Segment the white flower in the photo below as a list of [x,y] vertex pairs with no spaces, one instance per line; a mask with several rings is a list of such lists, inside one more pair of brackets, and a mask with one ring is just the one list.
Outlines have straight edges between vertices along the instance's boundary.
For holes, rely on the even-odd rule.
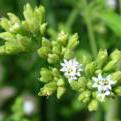
[[81,74],[82,70],[83,72],[82,64],[81,64],[77,61],[75,60],[77,59],[70,59],[69,61],[65,60],[64,59],[64,63],[61,63],[62,69],[61,67],[60,71],[64,72],[65,77],[68,78],[69,82],[74,81],[72,80],[77,80],[79,76],[80,78]]
[[93,86],[95,89],[96,87],[98,92],[98,96],[100,100],[100,101],[104,101],[106,96],[109,96],[111,93],[112,87],[115,83],[116,82],[111,79],[111,75],[110,75],[106,77],[104,77],[100,74],[99,73],[98,77],[93,77],[92,79],[94,82]]
[[24,110],[27,115],[31,115],[34,110],[35,107],[33,101],[29,100],[25,100],[27,101],[24,101]]

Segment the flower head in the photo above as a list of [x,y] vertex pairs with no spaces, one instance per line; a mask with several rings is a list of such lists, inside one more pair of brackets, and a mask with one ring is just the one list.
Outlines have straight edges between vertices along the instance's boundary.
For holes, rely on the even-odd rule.
[[64,59],[64,63],[61,63],[62,68],[61,69],[60,71],[64,72],[65,77],[68,78],[69,82],[74,81],[72,80],[77,80],[79,76],[80,78],[81,74],[82,70],[83,72],[82,64],[81,64],[77,61],[75,60],[77,59],[70,59],[69,61],[65,60]]
[[104,77],[100,74],[99,73],[98,77],[93,77],[92,79],[94,82],[93,86],[95,89],[96,87],[98,92],[98,96],[100,100],[100,101],[104,101],[106,96],[109,96],[111,93],[112,87],[115,83],[116,82],[111,79],[111,75],[110,75],[106,77]]

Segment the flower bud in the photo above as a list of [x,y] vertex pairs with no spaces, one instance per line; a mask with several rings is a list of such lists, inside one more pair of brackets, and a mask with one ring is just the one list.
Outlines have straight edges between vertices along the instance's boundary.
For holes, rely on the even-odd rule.
[[112,80],[117,81],[117,82],[121,81],[121,71],[118,71],[112,74]]
[[51,47],[51,42],[47,39],[43,37],[42,40],[42,46],[47,47],[48,47],[49,50]]
[[90,75],[93,75],[95,72],[97,67],[95,63],[94,62],[90,62],[92,63],[87,64],[85,68],[85,72]]
[[121,59],[121,51],[117,49],[116,50],[112,52],[110,56],[112,60],[117,60]]
[[15,15],[12,13],[8,13],[9,18],[12,24],[19,23],[20,23],[20,19]]
[[41,88],[39,93],[37,94],[40,96],[49,96],[53,94],[56,90],[57,89],[56,82],[51,82],[47,84],[42,88]]
[[90,80],[87,82],[87,87],[90,89],[92,89],[93,82]]
[[78,84],[80,88],[85,88],[87,81],[85,77],[80,77],[78,80]]
[[53,80],[53,76],[51,71],[45,68],[42,68],[40,72],[41,77],[40,80],[40,81],[45,82],[45,83],[50,81]]
[[59,77],[60,75],[60,73],[58,69],[56,68],[52,68],[52,73],[54,77]]
[[0,33],[0,38],[5,40],[8,41],[15,39],[15,35],[9,32],[4,32]]
[[69,50],[71,49],[66,49],[64,52],[64,58],[67,59],[71,59],[72,58],[74,54],[73,51]]
[[79,81],[71,81],[70,83],[71,87],[73,90],[77,90],[78,91],[80,87],[80,86],[78,82]]
[[47,23],[45,23],[40,26],[40,32],[42,36],[46,31],[47,27]]
[[117,95],[121,96],[121,86],[119,86],[115,88],[114,91]]
[[9,31],[10,27],[11,27],[11,23],[8,19],[4,18],[1,18],[0,22],[0,26],[7,31]]
[[57,82],[57,86],[64,86],[65,84],[65,83],[64,79],[60,78]]
[[88,110],[91,111],[96,111],[98,107],[98,101],[96,100],[91,100],[91,101],[88,105]]
[[108,58],[108,55],[107,50],[100,50],[96,59],[97,66],[101,68],[106,62]]
[[59,56],[56,54],[48,54],[48,63],[53,64],[55,64],[59,62]]
[[67,42],[68,39],[68,35],[62,31],[62,33],[61,31],[58,35],[58,40],[65,46]]
[[82,103],[86,103],[90,100],[91,92],[90,91],[85,91],[83,92],[79,95],[78,100],[84,102]]
[[20,52],[21,48],[16,47],[18,46],[10,45],[3,45],[5,46],[1,46],[0,49],[0,54],[11,54],[12,52],[12,54]]
[[59,42],[55,42],[55,41],[51,44],[53,44],[52,51],[54,54],[59,54],[60,56],[61,52],[61,46]]
[[45,8],[44,7],[40,5],[37,9],[36,7],[34,11],[34,16],[36,20],[36,24],[40,25],[40,27],[45,20]]
[[109,71],[116,70],[117,60],[113,60],[111,61],[104,67],[103,71]]
[[67,48],[72,49],[70,50],[74,49],[75,49],[75,48],[79,43],[78,38],[78,34],[74,34],[74,36],[73,34],[69,40]]
[[64,87],[58,87],[57,90],[57,98],[60,99],[62,97],[66,90]]
[[38,55],[42,58],[47,58],[48,56],[49,51],[47,47],[43,47],[39,48],[37,52],[38,52]]

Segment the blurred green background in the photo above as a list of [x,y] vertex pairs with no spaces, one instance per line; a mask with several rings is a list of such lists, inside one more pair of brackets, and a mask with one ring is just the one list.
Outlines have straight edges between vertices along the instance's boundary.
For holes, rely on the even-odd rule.
[[[40,59],[36,53],[31,53],[23,54],[24,53],[16,55],[6,56],[5,55],[0,57],[0,121],[121,121],[120,111],[121,105],[121,99],[117,99],[110,103],[104,105],[105,107],[101,106],[98,111],[89,113],[74,97],[74,92],[72,91],[59,100],[56,99],[56,96],[44,97],[38,97],[37,92],[38,94],[39,88],[43,85],[39,81],[39,71],[43,63],[40,63]],[[79,47],[89,52],[91,51],[94,55],[92,48],[90,46],[89,38],[96,39],[95,44],[97,45],[97,49],[102,48],[106,48],[109,52],[116,48],[121,48],[121,35],[119,31],[121,30],[121,19],[115,17],[115,14],[121,15],[121,0],[103,0],[103,8],[100,2],[100,4],[97,3],[101,0],[88,0],[88,4],[89,3],[97,1],[98,2],[92,6],[90,13],[94,10],[95,14],[98,9],[102,11],[105,10],[107,11],[107,15],[109,14],[108,18],[105,22],[95,18],[92,23],[92,27],[95,33],[88,33],[88,25],[86,28],[86,23],[83,19],[84,10],[85,8],[81,6],[82,0],[0,0],[0,17],[7,16],[7,12],[13,12],[22,19],[23,8],[26,3],[30,3],[33,7],[38,6],[41,4],[45,6],[46,12],[46,19],[50,28],[47,32],[53,37],[56,32],[62,29],[70,33],[78,32],[80,40]],[[93,14],[91,14],[88,19],[93,18]],[[114,14],[114,16],[110,16],[110,12]],[[95,34],[95,38],[93,38],[91,34]],[[115,25],[112,28],[111,24]]]

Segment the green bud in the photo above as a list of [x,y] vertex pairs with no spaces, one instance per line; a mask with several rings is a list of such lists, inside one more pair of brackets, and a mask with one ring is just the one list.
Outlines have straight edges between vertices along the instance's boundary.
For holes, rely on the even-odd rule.
[[55,41],[53,41],[52,46],[53,44],[52,51],[54,54],[61,54],[61,46],[59,42]]
[[64,87],[58,87],[57,90],[57,98],[60,99],[64,94],[66,90]]
[[4,18],[1,18],[0,22],[0,26],[7,31],[9,31],[10,26],[11,28],[11,23],[8,19]]
[[97,95],[97,91],[93,91],[92,93],[92,97],[98,99]]
[[19,31],[21,28],[21,24],[20,23],[16,23],[12,26],[11,27],[9,30],[10,32],[15,33],[19,32]]
[[16,46],[17,45],[21,47],[21,50],[19,51],[25,51],[23,52],[27,51],[25,52],[31,51],[35,48],[35,44],[32,40],[32,39],[26,36],[23,36],[19,34],[17,34],[16,37],[16,41],[13,40],[12,43]]
[[45,23],[40,26],[40,32],[42,36],[46,31],[47,27],[47,23]]
[[0,38],[6,40],[6,41],[10,41],[14,39],[15,39],[15,35],[10,33],[11,32],[3,32],[1,33],[0,34]]
[[93,80],[89,80],[87,83],[87,87],[90,89],[92,89],[93,82],[91,81]]
[[57,86],[64,86],[65,84],[65,83],[64,79],[60,78],[57,82]]
[[84,77],[80,77],[78,80],[78,84],[80,88],[85,88],[86,87],[87,79]]
[[38,52],[39,56],[43,58],[47,58],[48,56],[49,51],[47,47],[42,47],[38,49]]
[[84,102],[82,103],[86,103],[90,100],[91,92],[90,91],[85,91],[83,92],[79,95],[78,100]]
[[73,51],[69,50],[71,49],[66,49],[64,53],[64,57],[65,59],[69,59],[73,57],[74,55]]
[[56,54],[48,54],[48,63],[53,64],[55,64],[59,62],[59,56]]
[[8,13],[9,18],[12,24],[19,23],[20,23],[20,19],[15,15],[12,13]]
[[56,68],[52,68],[52,73],[54,77],[59,77],[60,75],[60,73],[58,69]]
[[110,56],[112,60],[117,60],[121,59],[121,51],[117,49],[116,50],[112,52]]
[[58,36],[58,40],[65,46],[67,43],[68,37],[67,33],[66,35],[63,31],[59,33]]
[[88,64],[87,64],[85,68],[85,72],[90,75],[93,75],[95,73],[97,66],[95,63],[96,62],[92,62]]
[[30,28],[31,30],[33,26],[32,25],[34,21],[33,22],[34,17],[34,13],[33,8],[29,5],[31,4],[26,4],[26,6],[24,8],[24,13],[23,11],[24,17]]
[[69,40],[67,48],[72,49],[70,50],[74,49],[75,49],[75,48],[79,43],[78,38],[78,34],[77,33],[72,36],[71,37]]
[[121,86],[119,86],[115,88],[114,91],[117,95],[121,96]]
[[71,81],[71,83],[70,84],[72,89],[78,91],[80,87],[80,84],[79,86],[78,81]]
[[37,94],[40,96],[50,96],[51,95],[56,91],[57,87],[56,82],[51,82],[47,84],[42,88],[41,88],[39,93]]
[[117,82],[121,81],[121,71],[118,71],[112,74],[112,80],[117,81]]
[[88,106],[88,110],[91,111],[96,111],[98,107],[98,101],[96,100],[91,100],[91,101]]
[[103,65],[107,62],[108,56],[107,50],[100,50],[96,59],[96,62],[99,68],[101,68],[103,66],[105,66]]
[[113,60],[111,61],[104,67],[103,71],[109,71],[116,70],[117,65],[116,67],[117,64],[117,60]]
[[48,47],[49,50],[51,47],[51,42],[47,39],[43,37],[42,40],[42,46],[47,47]]
[[40,80],[40,81],[45,82],[45,83],[53,80],[53,75],[51,71],[51,70],[44,68],[42,68],[40,72],[41,77]]
[[7,45],[9,44],[2,46],[0,48],[0,54],[12,54],[19,53],[21,49],[21,48],[18,47],[14,45]]
[[37,24],[41,26],[42,24],[45,20],[45,10],[43,6],[38,6],[40,7],[36,8],[35,7],[34,16],[36,19]]

